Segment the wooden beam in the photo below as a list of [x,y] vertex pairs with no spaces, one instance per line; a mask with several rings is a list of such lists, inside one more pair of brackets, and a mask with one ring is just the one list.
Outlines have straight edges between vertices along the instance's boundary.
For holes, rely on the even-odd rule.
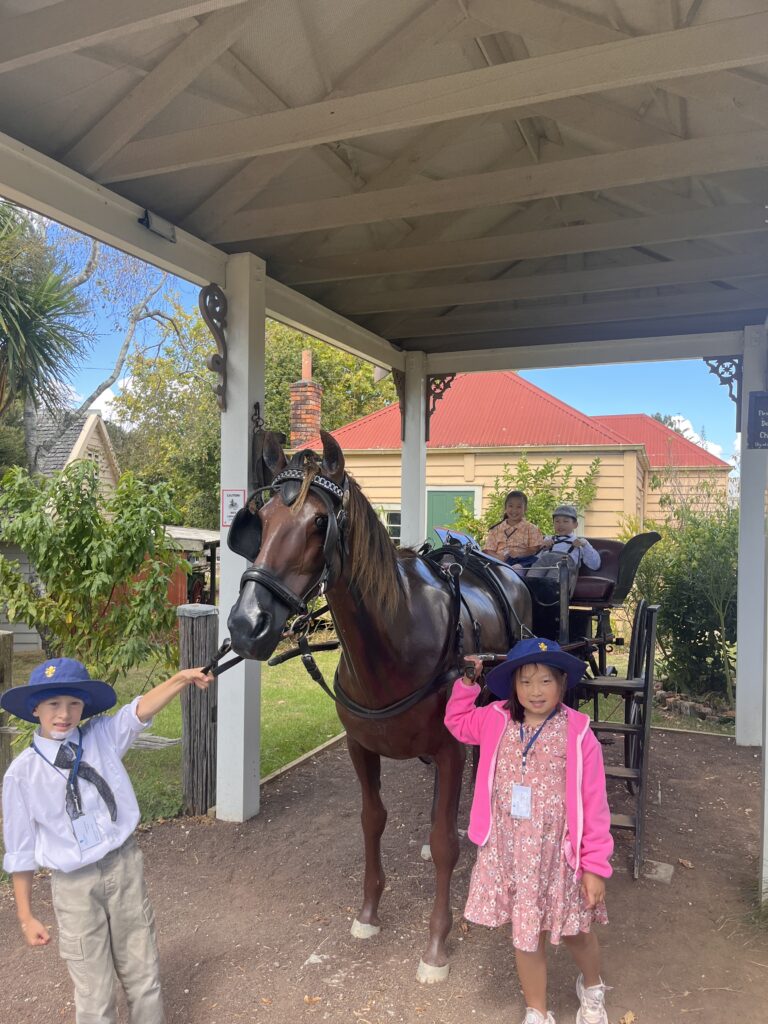
[[548,297],[584,295],[594,293],[707,282],[768,275],[768,251],[761,261],[752,254],[644,263],[632,266],[606,267],[590,270],[578,269],[555,273],[537,274],[468,283],[455,283],[402,290],[385,289],[356,294],[340,288],[338,301],[335,296],[326,296],[327,303],[345,315],[487,304]]
[[132,142],[106,166],[103,181],[126,180],[183,169],[322,144],[503,110],[516,111],[519,117],[546,114],[549,101],[732,67],[742,67],[768,61],[768,12],[749,16],[570,51],[568,55],[554,54],[326,101],[284,111]]
[[[391,77],[392,68],[421,46],[428,44],[439,30],[462,19],[463,15],[455,0],[431,0],[416,15],[408,18],[383,42],[365,54],[364,58],[341,76],[328,98],[341,94],[346,90],[356,90]],[[276,177],[283,173],[303,155],[300,151],[290,151],[252,160],[199,205],[184,222],[185,226],[206,238],[210,237],[226,218],[236,213],[263,190]],[[251,71],[242,66],[243,73],[264,95],[264,112],[272,112],[290,109],[287,104]]]
[[664,297],[653,293],[646,298],[620,301],[593,301],[580,306],[548,305],[497,312],[414,318],[401,324],[388,335],[393,339],[438,337],[456,334],[478,334],[522,328],[582,324],[596,324],[609,322],[660,318],[666,316],[680,316],[743,309],[768,308],[768,286],[761,297],[755,293],[735,289],[695,292]]
[[512,169],[416,184],[370,193],[244,211],[224,224],[214,239],[218,242],[229,242],[289,234],[408,217],[518,203],[554,196],[568,195],[719,172],[768,166],[768,131],[693,139]]
[[297,261],[290,265],[270,261],[270,273],[286,283],[301,284],[426,271],[450,268],[509,263],[520,260],[582,252],[596,251],[768,230],[764,204],[740,204],[655,217],[631,217],[600,223],[512,233],[503,235],[384,250],[355,252]]
[[114,0],[60,0],[31,12],[0,18],[0,73],[10,71],[103,42],[191,17],[243,4],[246,0]]
[[427,354],[427,375],[466,372],[484,372],[496,370],[519,370],[651,361],[667,361],[720,356],[724,353],[737,355],[743,351],[743,331],[722,331],[648,338],[643,337],[622,339],[615,338],[605,341],[591,341],[579,344],[548,344],[478,349]]
[[133,138],[147,124],[237,40],[241,34],[243,26],[253,15],[260,3],[251,1],[246,4],[212,14],[186,37],[96,123],[64,157],[66,164],[90,176]]

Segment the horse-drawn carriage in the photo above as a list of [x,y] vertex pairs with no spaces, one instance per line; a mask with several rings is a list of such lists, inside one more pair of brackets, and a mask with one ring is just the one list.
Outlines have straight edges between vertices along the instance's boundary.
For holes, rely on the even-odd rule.
[[[464,653],[487,652],[500,658],[519,640],[532,634],[533,602],[525,582],[507,565],[454,544],[429,553],[395,549],[382,523],[354,480],[346,474],[343,453],[332,436],[322,433],[323,453],[297,451],[288,462],[275,435],[267,435],[262,453],[271,483],[256,490],[230,527],[229,546],[250,563],[242,575],[240,595],[228,618],[232,649],[240,657],[268,660],[282,639],[294,640],[307,670],[335,701],[361,788],[365,860],[362,906],[353,923],[353,934],[363,939],[379,932],[378,905],[386,883],[379,849],[387,815],[380,794],[380,757],[431,759],[436,772],[429,846],[436,873],[436,892],[429,927],[429,940],[417,972],[421,981],[441,980],[449,973],[445,942],[451,927],[450,879],[459,854],[457,811],[466,750],[445,730],[444,714],[448,688],[460,673]],[[610,609],[635,575],[640,543],[625,545],[613,560],[611,542],[605,542],[606,568],[616,565],[616,574],[583,581],[597,599],[565,608],[556,628],[569,630],[568,647],[577,649],[594,668],[584,686],[618,686],[618,676],[601,671],[610,642]],[[643,607],[636,619],[636,639],[630,646],[631,677],[624,688],[631,695],[623,724],[633,772],[620,776],[643,793],[650,704],[641,705],[643,728],[639,729],[635,672],[645,672],[643,693],[650,694],[653,660],[654,612]],[[311,604],[315,598],[325,599],[342,652],[331,689],[312,658],[311,629],[321,612]],[[640,843],[642,828],[629,819],[616,825],[634,828]]]

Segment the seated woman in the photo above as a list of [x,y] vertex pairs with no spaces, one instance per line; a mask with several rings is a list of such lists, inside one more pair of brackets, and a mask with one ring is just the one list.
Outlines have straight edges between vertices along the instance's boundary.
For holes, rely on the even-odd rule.
[[529,566],[533,561],[545,541],[539,528],[525,519],[528,501],[526,496],[522,491],[514,490],[507,494],[504,507],[504,519],[490,529],[485,542],[484,551],[514,566]]

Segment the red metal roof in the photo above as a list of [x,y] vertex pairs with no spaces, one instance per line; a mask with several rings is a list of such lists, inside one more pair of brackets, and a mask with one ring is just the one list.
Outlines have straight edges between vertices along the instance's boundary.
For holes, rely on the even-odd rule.
[[[646,414],[588,416],[555,398],[512,371],[485,372],[458,374],[450,388],[438,402],[431,420],[429,448],[576,446],[600,447],[622,445],[643,445],[653,468],[666,466],[730,468],[728,464]],[[401,447],[399,402],[335,430],[333,434],[344,450],[395,450]],[[306,447],[321,448],[319,437],[306,442]]]
[[729,464],[647,414],[616,415],[596,416],[593,420],[623,435],[630,441],[644,445],[652,468],[675,466],[684,467],[731,468]]
[[[608,425],[603,425],[565,404],[511,371],[458,374],[451,387],[437,403],[430,425],[429,448],[517,447],[524,446],[600,446],[633,444]],[[332,432],[344,450],[397,449],[401,447],[399,402]],[[319,441],[313,438],[306,446],[316,447]]]

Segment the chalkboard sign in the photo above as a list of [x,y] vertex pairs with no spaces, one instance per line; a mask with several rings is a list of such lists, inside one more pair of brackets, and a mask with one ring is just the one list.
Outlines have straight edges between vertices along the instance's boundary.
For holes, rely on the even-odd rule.
[[768,449],[768,392],[750,392],[749,397],[747,443],[747,449]]

